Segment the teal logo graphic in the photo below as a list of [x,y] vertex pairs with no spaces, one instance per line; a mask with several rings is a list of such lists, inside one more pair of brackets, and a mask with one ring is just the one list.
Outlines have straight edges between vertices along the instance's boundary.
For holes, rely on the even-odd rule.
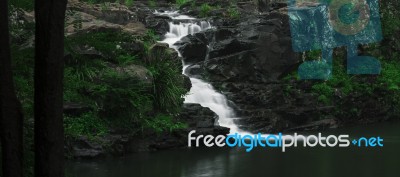
[[358,139],[354,139],[352,142],[353,145],[360,147],[383,147],[383,141],[384,139],[378,136],[379,137],[369,137],[371,138],[362,137],[357,140]]
[[331,135],[323,136],[321,132],[316,135],[303,135],[295,133],[292,135],[287,134],[283,135],[282,133],[274,134],[241,134],[237,133],[228,135],[217,135],[219,136],[197,134],[195,129],[188,133],[188,147],[198,147],[201,145],[208,147],[225,147],[225,146],[233,148],[237,147],[240,148],[245,148],[245,152],[251,152],[253,149],[258,147],[263,148],[280,148],[284,153],[288,148],[307,147],[312,148],[318,146],[326,148],[333,147],[338,147],[343,148],[350,147],[353,143],[353,147],[362,148],[368,147],[369,148],[382,148],[384,139],[379,136],[366,138],[367,137],[361,137],[351,140],[349,134]]
[[380,74],[381,68],[380,62],[376,58],[369,56],[359,56],[357,50],[358,44],[367,44],[382,41],[382,33],[379,12],[379,0],[288,0],[288,6],[292,39],[292,47],[295,52],[301,52],[313,50],[322,50],[322,58],[318,60],[306,61],[301,64],[298,69],[298,73],[301,79],[313,79],[328,80],[332,75],[332,56],[334,48],[343,46],[347,47],[347,70],[348,74]]

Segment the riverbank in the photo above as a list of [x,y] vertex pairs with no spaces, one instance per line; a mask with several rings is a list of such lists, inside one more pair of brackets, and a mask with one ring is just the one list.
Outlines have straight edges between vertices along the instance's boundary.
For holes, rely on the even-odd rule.
[[[266,174],[274,176],[290,177],[295,176],[308,176],[312,177],[331,176],[338,176],[349,177],[354,176],[373,177],[378,175],[385,176],[394,176],[397,172],[397,164],[400,162],[398,158],[399,154],[398,149],[400,145],[399,138],[399,123],[382,123],[366,126],[359,126],[335,129],[331,129],[323,132],[323,135],[328,135],[349,134],[351,138],[364,136],[367,137],[379,136],[384,138],[384,147],[380,148],[358,148],[354,146],[346,148],[328,148],[316,147],[312,148],[294,147],[288,149],[284,153],[279,149],[258,147],[249,153],[243,148],[191,148],[153,152],[146,152],[133,154],[117,158],[108,158],[93,160],[68,161],[66,172],[72,176],[79,177],[106,177],[111,176],[122,177],[134,175],[138,177],[155,177],[159,176],[168,177],[196,177],[200,176],[209,177],[215,176],[222,177],[239,177],[246,176],[253,177],[262,176]],[[308,132],[298,132],[314,134],[317,132]]]
[[[292,51],[289,18],[285,3],[266,4],[250,1],[212,1],[198,0],[179,3],[167,1],[128,1],[121,3],[82,1],[69,1],[65,31],[67,44],[65,60],[66,64],[64,102],[67,158],[98,158],[112,155],[121,156],[134,152],[153,151],[186,147],[187,134],[192,128],[203,134],[228,134],[232,127],[253,133],[272,133],[293,131],[317,130],[322,131],[345,126],[371,124],[379,122],[399,120],[400,95],[399,90],[400,83],[397,34],[400,30],[390,26],[396,26],[396,21],[388,21],[388,14],[382,12],[382,21],[385,39],[381,43],[361,46],[359,52],[377,57],[381,60],[383,68],[381,76],[347,75],[345,67],[345,49],[341,48],[335,50],[333,78],[327,81],[302,81],[297,78],[297,66],[304,60],[310,60],[321,57],[319,51],[296,53]],[[13,37],[17,87],[25,111],[27,132],[32,132],[33,127],[32,114],[32,91],[25,86],[34,84],[31,77],[33,62],[33,14],[16,8],[13,18],[14,31]],[[209,87],[223,97],[225,110],[230,109],[234,114],[221,117],[226,120],[232,118],[231,122],[222,127],[217,124],[221,119],[217,111],[195,104],[185,104],[182,96],[188,93],[193,86],[188,77],[201,80],[202,88]],[[184,33],[188,35],[175,44],[182,57],[168,45],[159,42],[168,38],[164,35],[170,31],[170,25],[184,23],[196,24],[201,29],[203,21],[214,27],[201,30],[186,27]],[[166,11],[189,16],[193,18],[173,19]],[[33,133],[28,133],[26,140],[28,149]],[[187,76],[182,74],[182,59],[186,65],[184,72]],[[212,96],[208,102],[214,103],[222,99],[214,100]]]

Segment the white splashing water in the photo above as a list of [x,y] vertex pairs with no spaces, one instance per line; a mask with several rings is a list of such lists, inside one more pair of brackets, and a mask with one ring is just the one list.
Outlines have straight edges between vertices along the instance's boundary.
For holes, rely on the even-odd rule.
[[[219,116],[218,122],[220,126],[222,126],[230,128],[230,133],[240,133],[244,132],[237,127],[233,121],[235,114],[233,109],[228,105],[228,101],[225,96],[215,90],[212,85],[200,79],[190,77],[192,87],[189,93],[185,98],[185,103],[195,103],[199,104],[204,107],[208,107]],[[174,44],[180,40],[185,36],[196,33],[212,28],[209,22],[204,21],[198,22],[181,22],[177,23],[171,22],[169,24],[169,31],[165,35],[165,39],[160,42],[168,43],[171,48],[177,50],[178,54],[181,55],[177,48]],[[183,20],[193,20],[196,19],[185,15],[180,15],[177,11],[173,11],[157,12],[156,10],[155,14],[160,15],[164,15],[168,16],[173,19]],[[184,64],[183,71],[189,66]]]

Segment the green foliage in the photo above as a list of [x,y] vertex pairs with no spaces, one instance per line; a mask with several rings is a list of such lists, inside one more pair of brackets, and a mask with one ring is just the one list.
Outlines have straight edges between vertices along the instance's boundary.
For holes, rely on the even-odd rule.
[[84,46],[86,45],[92,47],[106,57],[110,62],[115,63],[119,62],[115,59],[121,55],[133,55],[129,49],[124,50],[120,50],[121,45],[133,43],[137,40],[134,36],[121,32],[116,32],[111,30],[109,31],[99,32],[97,33],[81,34],[71,37],[65,39],[66,47],[68,51],[72,52],[75,59],[80,57],[74,52],[77,47]]
[[[35,24],[34,22],[30,22],[18,20],[10,20],[10,25],[9,23],[10,30],[10,34],[12,43],[17,46],[20,45],[20,46],[26,44],[28,41],[29,40],[33,38],[34,34]],[[15,8],[11,8],[9,13],[13,12],[17,13],[21,13],[21,11]],[[16,15],[10,15],[10,16],[10,18],[15,18]],[[12,16],[14,16],[14,17],[11,17]]]
[[103,119],[99,119],[95,113],[91,112],[90,112],[77,117],[65,117],[64,122],[65,134],[68,138],[69,137],[75,138],[81,136],[87,136],[85,137],[93,138],[107,134],[108,132],[107,122]]
[[148,4],[150,8],[155,8],[157,5],[156,1],[154,0],[148,0]]
[[33,72],[33,64],[34,50],[31,48],[20,50],[19,51],[18,46],[13,45],[11,48],[12,57],[13,61],[12,66],[13,68],[14,80],[17,92],[17,95],[22,104],[25,117],[32,118],[33,112],[33,76],[32,78]]
[[200,8],[200,16],[203,17],[207,17],[209,13],[212,9],[212,6],[208,5],[210,4],[205,3],[201,5]]
[[89,4],[95,4],[96,2],[96,0],[87,0],[85,1]]
[[65,70],[65,76],[71,76],[76,77],[77,81],[81,81],[85,80],[92,81],[100,74],[101,70],[102,69],[107,67],[106,63],[105,62],[100,60],[101,59],[95,60],[78,55],[75,54],[72,60],[73,61],[69,61],[67,66],[74,66],[72,67],[67,67]]
[[196,2],[197,1],[193,0],[191,1],[191,5],[190,5],[192,9],[195,9],[196,7]]
[[91,85],[87,89],[88,92],[91,98],[96,101],[96,105],[100,112],[103,117],[111,119],[125,119],[132,123],[136,123],[140,121],[140,119],[145,118],[145,114],[150,111],[153,110],[152,105],[152,97],[150,93],[148,93],[150,86],[140,82],[141,81],[126,74],[111,70],[104,70],[100,80],[99,84]]
[[119,55],[116,59],[118,64],[124,66],[135,63],[137,60],[136,56],[126,55]]
[[[149,30],[145,36],[137,37],[122,32],[110,31],[104,31],[95,33],[81,34],[65,38],[65,49],[73,57],[68,57],[64,74],[64,102],[80,103],[91,107],[92,111],[77,117],[65,117],[64,123],[66,136],[74,138],[81,136],[85,136],[93,138],[107,134],[110,128],[119,128],[130,129],[134,132],[138,132],[141,128],[152,129],[158,132],[163,131],[169,131],[187,127],[187,125],[174,121],[173,116],[178,113],[183,101],[182,97],[187,91],[183,86],[183,81],[180,62],[174,61],[171,55],[163,53],[149,57],[154,62],[142,63],[144,57],[149,56],[147,52],[151,45],[157,42],[160,38],[153,30]],[[33,24],[10,25],[14,36],[21,37],[12,40],[16,45],[12,45],[13,68],[15,83],[18,96],[23,106],[25,120],[24,131],[25,158],[26,176],[33,176],[33,154],[31,150],[33,142],[33,86],[34,50],[31,46],[21,50],[21,45],[34,34]],[[147,67],[154,79],[154,83],[143,83],[140,79],[119,71],[117,67],[123,67],[132,64],[141,65]],[[127,47],[122,50],[121,46],[127,46],[138,41],[143,41],[146,50],[136,54]],[[97,57],[79,54],[77,47],[89,47],[99,52]],[[32,9],[33,5],[23,0],[11,0],[12,5],[26,9]],[[111,1],[101,0],[87,0],[90,4],[101,3],[101,10],[109,10]],[[74,26],[78,31],[81,27],[81,20],[79,16]],[[125,0],[125,5],[133,4],[133,0]]]
[[400,8],[400,2],[398,1],[386,0],[382,0],[381,3],[381,8],[380,10],[381,14],[382,28],[384,36],[387,37],[392,35],[395,33],[400,31],[400,19],[398,18],[400,15],[399,6]]
[[180,7],[188,2],[188,0],[176,0],[176,3],[175,4],[179,7]]
[[146,54],[149,50],[151,45],[155,43],[160,40],[160,38],[156,33],[154,30],[150,29],[149,29],[144,36],[141,37],[141,39],[143,42]]
[[[152,129],[156,131],[170,131],[187,126],[173,120],[173,115],[177,113],[183,101],[181,97],[186,91],[183,86],[181,74],[180,62],[173,62],[170,56],[164,55],[157,57],[157,63],[144,63],[144,58],[148,55],[147,50],[139,51],[131,50],[129,45],[142,45],[141,40],[147,48],[159,40],[158,35],[150,29],[145,36],[134,36],[122,32],[108,31],[76,35],[65,38],[66,55],[70,53],[72,57],[66,57],[66,66],[64,72],[64,102],[78,103],[91,107],[92,111],[77,117],[66,117],[64,122],[66,136],[74,138],[80,136],[85,136],[93,138],[107,134],[110,128],[127,130],[134,134],[144,129]],[[24,113],[24,156],[25,176],[33,176],[33,154],[32,150],[33,140],[33,86],[34,48],[25,45],[34,33],[34,24],[10,24],[12,32],[12,47],[13,71],[17,95],[22,104]],[[143,83],[140,79],[123,72],[119,69],[132,64],[146,66],[154,78],[155,83],[149,82]],[[93,55],[83,55],[76,51],[87,50],[92,47],[97,53]]]
[[324,104],[333,104],[337,106],[336,116],[341,117],[346,117],[354,119],[363,115],[362,110],[363,108],[356,105],[350,109],[347,102],[352,96],[357,95],[361,98],[364,97],[369,97],[375,94],[384,94],[381,101],[376,104],[386,104],[393,107],[391,112],[388,112],[388,115],[398,115],[400,112],[400,63],[397,61],[388,61],[383,59],[381,60],[382,66],[382,71],[380,75],[375,77],[374,76],[354,75],[347,75],[346,68],[338,58],[336,58],[334,64],[334,73],[332,79],[322,82],[315,82],[311,88],[311,92],[316,94],[318,101]]
[[236,7],[230,7],[228,10],[228,14],[230,18],[236,19],[240,18],[240,13]]
[[[93,78],[80,74],[85,71],[81,71],[79,68],[71,67],[66,67],[64,71],[64,101],[67,102],[84,103],[90,105],[92,105],[96,103],[88,97],[88,94],[84,94],[89,86],[93,84]],[[90,70],[89,67],[88,70]]]
[[[83,20],[80,14],[73,10],[69,9],[67,10],[66,11],[65,22],[65,26],[73,25],[74,30],[77,31],[83,28],[82,27]],[[75,19],[72,21],[70,21],[70,19]]]
[[400,63],[392,61],[388,62],[385,62],[383,65],[384,70],[383,68],[381,75],[378,79],[378,83],[379,81],[380,85],[388,89],[388,90],[399,91],[400,91]]
[[110,8],[111,4],[108,2],[105,2],[101,3],[101,11],[106,11],[110,10]]
[[23,129],[24,133],[23,137],[24,145],[24,176],[33,176],[33,153],[31,148],[33,145],[33,121],[32,123],[33,115],[33,76],[33,65],[34,49],[32,48],[20,49],[19,46],[13,45],[11,47],[12,65],[14,77],[14,80],[18,98],[22,104],[24,117],[24,122]]
[[[289,97],[291,92],[292,92],[293,88],[293,86],[289,84],[286,84],[285,88],[283,89],[283,93],[285,97]],[[287,81],[291,78],[287,76],[288,77],[284,78],[282,79],[287,82]],[[290,74],[289,76],[291,76]]]
[[325,104],[328,104],[332,101],[325,95],[321,95],[319,96],[318,97],[318,101]]
[[172,117],[168,115],[162,114],[158,114],[152,119],[146,119],[144,124],[144,128],[149,128],[156,131],[158,133],[160,133],[166,131],[170,131],[170,132],[174,130],[187,128],[187,124],[186,124],[179,122],[174,122]]
[[148,67],[154,79],[153,91],[154,99],[154,104],[155,108],[163,112],[172,113],[177,113],[180,109],[183,102],[183,97],[187,91],[183,86],[183,79],[181,75],[181,67],[180,63],[175,61],[169,53],[156,51],[152,51],[147,60],[148,62]]
[[[305,60],[320,60],[322,58],[322,54],[321,50],[313,50],[305,52],[303,57],[304,57]],[[317,47],[316,45],[315,47]]]
[[25,10],[30,11],[34,9],[34,0],[10,0],[9,3],[11,5],[17,8],[21,8]]
[[125,0],[125,5],[129,7],[130,7],[134,4],[134,0]]
[[[180,62],[176,62],[169,53],[165,53],[149,52],[150,46],[159,40],[159,36],[152,30],[148,30],[146,35],[136,38],[120,33],[105,32],[93,34],[80,35],[67,39],[67,49],[71,51],[74,56],[74,60],[69,62],[69,64],[65,71],[65,100],[71,102],[82,102],[88,105],[93,105],[93,109],[97,111],[99,117],[108,120],[113,126],[126,128],[132,130],[138,127],[144,127],[144,123],[153,118],[157,114],[163,114],[168,115],[178,113],[183,102],[182,96],[188,91],[183,86],[183,79],[181,73],[181,66]],[[153,83],[145,83],[129,74],[119,69],[115,68],[115,64],[120,67],[128,66],[132,64],[144,65],[150,72],[153,79]],[[98,51],[103,55],[108,56],[106,60],[100,59],[86,58],[73,52],[75,46],[86,45],[92,47]],[[120,45],[134,41],[135,40],[142,40],[145,48],[142,54],[136,55],[128,51],[120,49]],[[146,60],[138,59],[145,56]]]
[[159,40],[160,40],[160,38],[156,33],[154,30],[151,29],[147,30],[147,31],[144,37],[143,38],[144,41],[154,44],[155,43]]
[[319,101],[323,103],[328,104],[330,102],[333,95],[333,88],[326,83],[327,82],[321,82],[323,83],[318,83],[312,86],[312,92],[316,93],[320,96],[318,96],[318,101]]
[[340,58],[335,58],[334,64],[333,75],[331,79],[327,81],[328,85],[334,88],[338,88],[344,95],[345,96],[351,93],[354,89],[354,81],[352,77],[354,77],[354,76],[347,74],[346,67],[344,66],[343,65],[339,59]]

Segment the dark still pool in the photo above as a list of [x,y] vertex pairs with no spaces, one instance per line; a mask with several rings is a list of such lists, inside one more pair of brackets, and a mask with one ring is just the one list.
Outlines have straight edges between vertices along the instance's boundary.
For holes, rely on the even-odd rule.
[[[374,137],[379,136],[383,138],[384,147],[362,147],[350,146],[345,148],[335,147],[334,148],[310,147],[292,147],[283,152],[278,148],[255,148],[250,152],[246,152],[244,148],[198,148],[170,150],[156,152],[140,153],[118,158],[110,158],[87,161],[72,161],[67,164],[67,175],[71,177],[255,177],[264,176],[287,177],[359,177],[398,177],[400,161],[400,123],[386,123],[377,125],[353,127],[322,132],[324,135],[333,134],[337,135],[342,134],[348,134],[352,137]],[[304,134],[311,134],[315,132],[308,132]]]

